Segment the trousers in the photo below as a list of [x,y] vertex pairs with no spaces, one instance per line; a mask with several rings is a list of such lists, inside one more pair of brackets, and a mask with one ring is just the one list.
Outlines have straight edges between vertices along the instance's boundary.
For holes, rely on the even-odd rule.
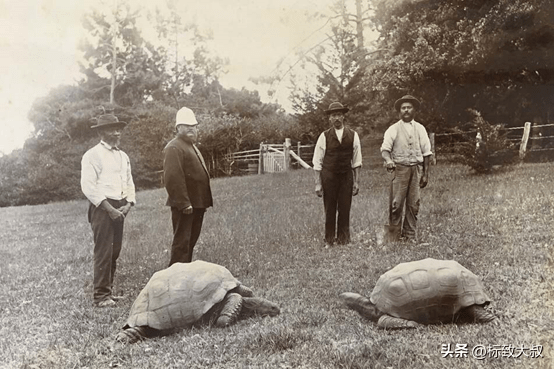
[[171,207],[173,231],[173,240],[171,248],[171,256],[169,266],[177,262],[187,263],[192,261],[193,250],[199,237],[201,232],[204,214],[206,209],[202,208],[194,208],[192,214],[185,214],[176,207]]
[[[88,219],[91,225],[94,240],[93,263],[93,298],[95,302],[99,302],[111,296],[115,272],[118,258],[121,252],[123,236],[124,221],[113,221],[105,210],[90,203],[88,211]],[[127,204],[127,199],[118,200],[106,199],[114,208],[118,208]]]
[[[394,177],[391,183],[390,189],[389,206],[389,224],[395,234],[396,238],[403,237],[414,239],[416,236],[417,220],[420,204],[420,181],[422,169],[421,165],[406,166],[397,164],[394,173]],[[404,219],[401,218],[404,212]]]
[[353,189],[353,172],[350,170],[343,173],[336,173],[323,169],[321,172],[321,181],[323,192],[323,198],[325,214],[325,243],[332,244],[336,241],[340,244],[346,244],[350,242],[350,230],[349,226]]

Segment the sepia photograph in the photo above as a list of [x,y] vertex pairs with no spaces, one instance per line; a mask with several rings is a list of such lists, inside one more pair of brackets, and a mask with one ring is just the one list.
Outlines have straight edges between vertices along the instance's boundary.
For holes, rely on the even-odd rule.
[[186,0],[0,0],[0,318],[0,369],[110,368],[310,368],[379,369],[554,368],[554,7],[551,0],[205,0],[197,2]]

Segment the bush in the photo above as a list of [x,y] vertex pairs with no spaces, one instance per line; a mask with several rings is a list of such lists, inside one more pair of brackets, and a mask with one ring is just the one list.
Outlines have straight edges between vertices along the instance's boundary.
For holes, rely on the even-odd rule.
[[469,165],[476,173],[485,174],[492,172],[493,168],[501,166],[505,167],[514,164],[518,161],[518,155],[517,146],[507,139],[507,133],[502,125],[492,125],[485,120],[478,111],[472,110],[468,110],[472,116],[472,120],[468,124],[478,133],[474,136],[470,137],[468,141],[460,145],[460,149],[463,159],[464,164]]

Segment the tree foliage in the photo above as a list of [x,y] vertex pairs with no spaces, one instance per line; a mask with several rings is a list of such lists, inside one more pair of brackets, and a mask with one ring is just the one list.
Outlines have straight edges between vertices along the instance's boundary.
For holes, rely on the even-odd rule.
[[23,148],[0,158],[0,206],[36,204],[84,197],[80,189],[80,163],[82,155],[98,142],[98,135],[90,128],[94,123],[94,118],[101,114],[112,113],[128,124],[123,134],[121,145],[130,157],[135,183],[140,190],[160,186],[160,172],[163,164],[162,149],[173,138],[175,115],[179,107],[186,106],[195,110],[203,127],[201,150],[209,159],[211,175],[216,176],[229,174],[220,162],[229,150],[250,148],[254,141],[274,134],[274,127],[283,128],[287,119],[278,105],[262,103],[258,92],[223,88],[218,78],[223,73],[226,61],[212,54],[205,42],[210,36],[201,33],[194,24],[182,25],[180,17],[174,13],[169,19],[162,11],[153,17],[159,37],[155,45],[143,36],[139,22],[144,15],[135,10],[126,1],[120,0],[115,8],[93,10],[82,19],[89,36],[80,44],[85,61],[80,65],[84,78],[71,86],[59,86],[34,102],[28,115],[35,128],[34,136],[27,140]]
[[[465,0],[453,1],[431,0],[371,0],[369,12],[372,25],[379,35],[373,44],[364,45],[365,51],[354,41],[359,33],[349,21],[335,22],[327,44],[315,49],[300,65],[316,68],[318,77],[317,89],[311,90],[298,83],[294,87],[293,101],[301,123],[309,127],[312,132],[322,131],[326,124],[322,112],[331,100],[339,100],[353,108],[348,118],[362,135],[374,131],[379,135],[393,122],[398,119],[398,114],[393,108],[395,100],[406,94],[414,95],[423,102],[416,119],[424,124],[429,131],[438,133],[456,131],[467,124],[475,125],[475,117],[467,110],[479,111],[493,126],[520,127],[527,121],[546,123],[551,121],[554,110],[554,8],[549,0]],[[362,20],[345,12],[345,5],[360,4],[360,0],[340,0],[329,19]],[[350,59],[355,61],[351,69],[345,67]]]
[[293,86],[291,96],[293,107],[300,115],[299,120],[301,125],[305,127],[312,137],[316,137],[322,131],[328,128],[328,120],[324,112],[332,101],[338,101],[347,106],[351,109],[348,116],[348,124],[355,129],[364,129],[364,113],[367,109],[366,101],[362,92],[360,83],[365,73],[364,49],[357,46],[357,36],[355,30],[348,23],[332,26],[327,42],[317,46],[306,58],[304,64],[304,71],[315,67],[316,73],[316,86],[299,86],[293,73],[291,80]]
[[554,10],[548,0],[465,0],[449,2],[435,0],[403,1],[389,1],[375,0],[375,20],[380,32],[379,47],[391,51],[376,54],[364,83],[368,96],[374,96],[381,113],[389,111],[395,99],[404,94],[409,93],[419,97],[424,103],[420,117],[432,131],[448,130],[466,121],[466,109],[471,108],[478,110],[492,121],[512,125],[521,125],[525,120],[546,121],[552,113],[553,77]]

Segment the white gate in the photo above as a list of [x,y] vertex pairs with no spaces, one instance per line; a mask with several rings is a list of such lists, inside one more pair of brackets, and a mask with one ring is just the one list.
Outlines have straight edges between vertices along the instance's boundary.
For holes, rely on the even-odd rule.
[[284,153],[280,152],[267,151],[263,153],[263,172],[268,173],[280,172],[284,171],[285,165],[285,157]]

